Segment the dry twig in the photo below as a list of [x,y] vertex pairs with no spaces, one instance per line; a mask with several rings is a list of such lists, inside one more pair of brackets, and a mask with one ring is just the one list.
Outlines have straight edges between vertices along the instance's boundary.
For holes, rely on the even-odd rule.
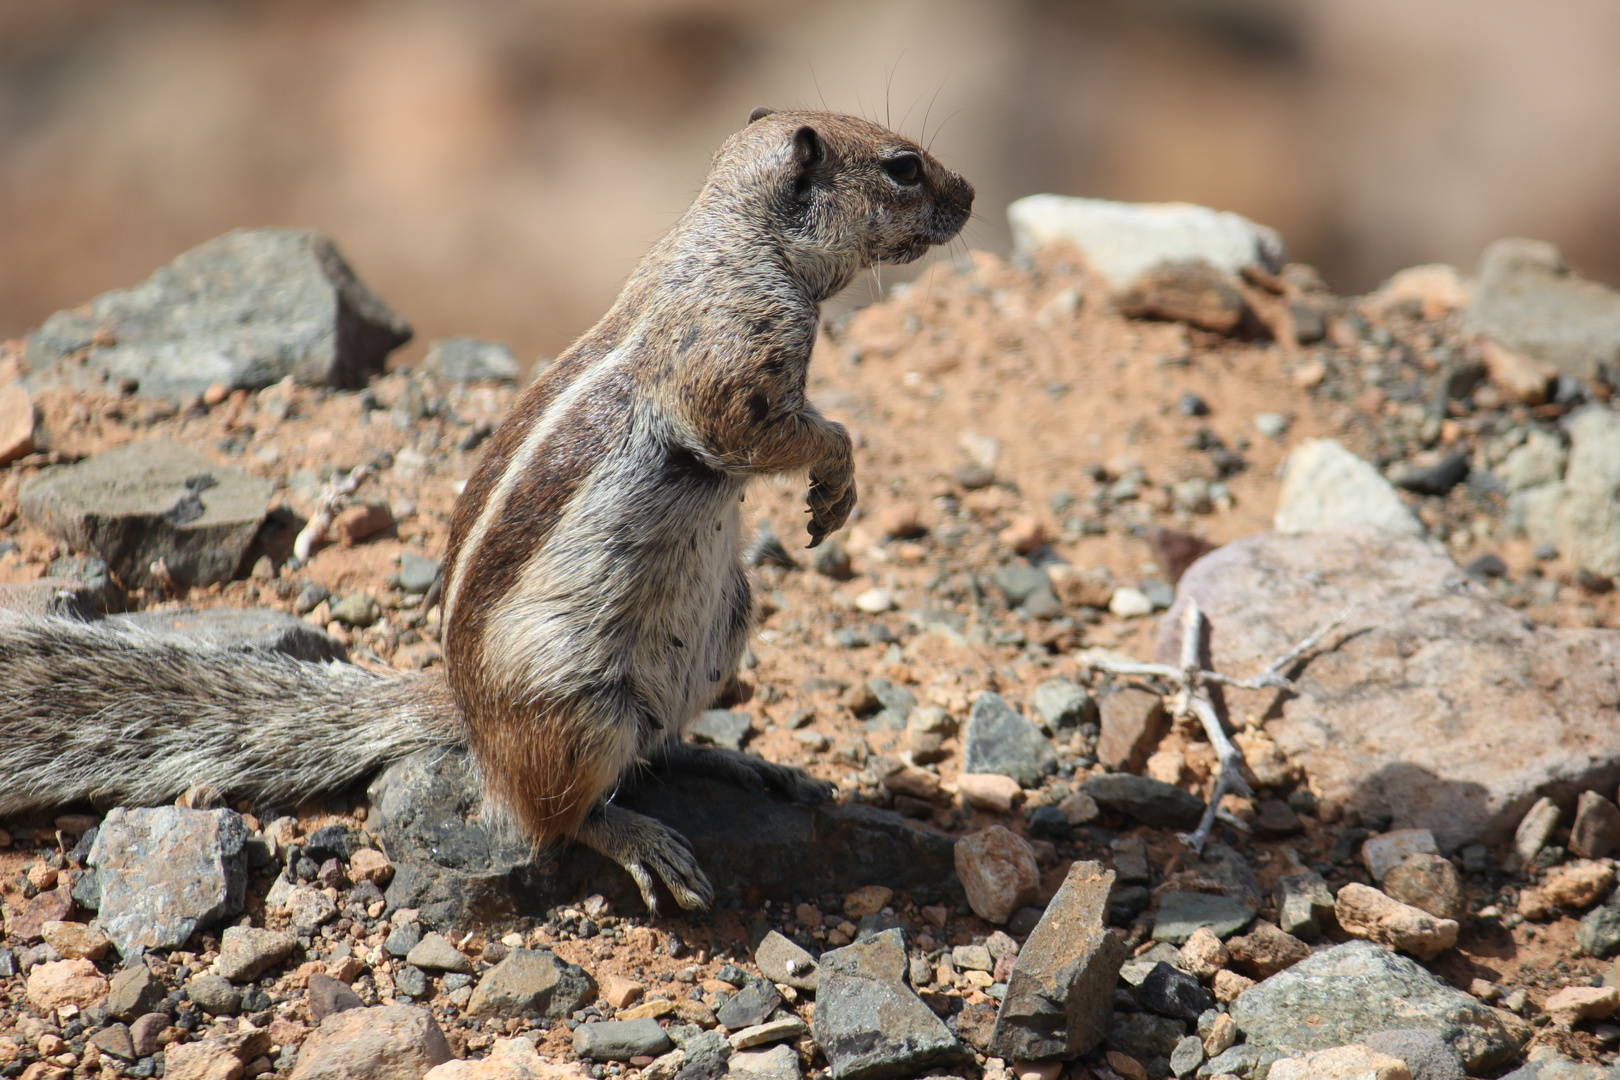
[[1243,829],[1248,827],[1219,807],[1223,796],[1229,793],[1251,796],[1253,792],[1241,774],[1245,762],[1241,751],[1231,742],[1211,702],[1207,686],[1214,684],[1249,690],[1274,689],[1295,692],[1295,685],[1280,673],[1319,642],[1349,616],[1351,608],[1347,608],[1258,673],[1246,679],[1237,679],[1204,669],[1199,661],[1205,617],[1194,600],[1189,598],[1183,614],[1180,665],[1092,660],[1089,667],[1118,676],[1161,679],[1174,689],[1167,699],[1168,710],[1177,718],[1196,718],[1216,751],[1220,766],[1199,827],[1192,834],[1180,834],[1180,838],[1194,853],[1201,853],[1217,816]]
[[294,555],[303,563],[307,563],[315,546],[324,540],[338,512],[347,505],[349,496],[376,471],[373,465],[368,463],[346,473],[338,473],[327,483],[318,500],[316,510],[294,541]]

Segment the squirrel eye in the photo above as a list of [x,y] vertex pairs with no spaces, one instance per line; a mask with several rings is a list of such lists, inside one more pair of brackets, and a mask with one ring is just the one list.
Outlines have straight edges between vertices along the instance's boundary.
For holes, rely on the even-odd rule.
[[884,169],[890,177],[900,184],[909,185],[917,183],[920,178],[921,164],[920,160],[915,154],[905,154],[889,160],[884,163]]

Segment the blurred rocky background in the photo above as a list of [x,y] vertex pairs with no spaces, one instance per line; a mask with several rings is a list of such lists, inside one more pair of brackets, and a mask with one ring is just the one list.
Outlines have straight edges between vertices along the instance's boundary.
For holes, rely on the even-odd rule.
[[1401,266],[1445,260],[1471,272],[1487,242],[1508,234],[1552,240],[1584,275],[1620,284],[1620,124],[1620,6],[1598,0],[1426,0],[720,0],[414,0],[10,0],[0,6],[0,340],[23,334],[57,310],[138,281],[185,249],[239,225],[310,225],[326,230],[379,292],[411,315],[419,334],[394,362],[417,363],[426,342],[464,332],[512,343],[521,363],[556,352],[603,310],[645,247],[678,215],[703,177],[709,152],[761,102],[864,112],[925,140],[980,187],[979,215],[966,243],[1006,251],[1005,204],[1037,190],[1132,200],[1181,199],[1240,212],[1281,231],[1294,258],[1314,264],[1341,295],[1368,290]]

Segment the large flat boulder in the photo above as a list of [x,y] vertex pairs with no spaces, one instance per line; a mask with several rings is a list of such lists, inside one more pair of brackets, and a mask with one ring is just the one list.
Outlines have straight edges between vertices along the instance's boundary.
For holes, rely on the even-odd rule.
[[1536,796],[1547,794],[1568,809],[1583,789],[1612,790],[1620,775],[1620,631],[1542,628],[1498,602],[1419,538],[1365,531],[1292,535],[1262,534],[1227,545],[1198,561],[1181,580],[1177,602],[1159,624],[1158,660],[1177,663],[1183,606],[1192,596],[1211,620],[1210,651],[1216,670],[1239,677],[1253,674],[1351,604],[1349,619],[1291,671],[1299,693],[1227,691],[1223,701],[1234,721],[1263,716],[1265,730],[1306,773],[1324,803],[1391,815],[1394,828],[1429,828],[1445,852],[1476,840],[1505,840]]
[[[654,818],[685,834],[715,889],[716,908],[756,907],[760,902],[879,884],[898,889],[941,886],[954,872],[952,840],[920,828],[894,812],[837,801],[805,806],[714,779],[659,773],[636,789],[622,788],[614,803]],[[517,832],[479,819],[479,789],[464,750],[446,748],[419,753],[392,765],[369,788],[376,818],[369,821],[397,866],[387,893],[390,908],[415,907],[432,926],[509,922],[542,914],[550,907],[600,891],[624,910],[641,910],[640,895],[625,870],[581,845],[543,850],[537,856]]]
[[182,254],[136,287],[101,294],[84,307],[55,313],[29,337],[24,357],[34,386],[66,384],[88,389],[133,384],[141,394],[164,396],[200,393],[216,382],[235,388],[264,388],[290,375],[303,383],[356,389],[382,370],[387,354],[413,336],[409,325],[361,282],[328,237],[307,227],[231,231]]
[[76,464],[48,469],[24,483],[19,498],[23,516],[72,550],[95,554],[130,588],[164,584],[154,565],[160,560],[169,579],[180,586],[203,586],[232,579],[265,517],[273,490],[272,481],[219,465],[195,450],[164,440],[128,444]]

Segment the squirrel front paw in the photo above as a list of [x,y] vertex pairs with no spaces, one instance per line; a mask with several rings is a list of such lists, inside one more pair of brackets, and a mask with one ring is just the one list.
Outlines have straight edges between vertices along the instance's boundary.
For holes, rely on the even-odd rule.
[[806,502],[811,518],[806,528],[812,540],[807,546],[813,548],[819,545],[826,536],[843,526],[857,501],[857,490],[852,468],[830,476],[817,470],[811,472]]

